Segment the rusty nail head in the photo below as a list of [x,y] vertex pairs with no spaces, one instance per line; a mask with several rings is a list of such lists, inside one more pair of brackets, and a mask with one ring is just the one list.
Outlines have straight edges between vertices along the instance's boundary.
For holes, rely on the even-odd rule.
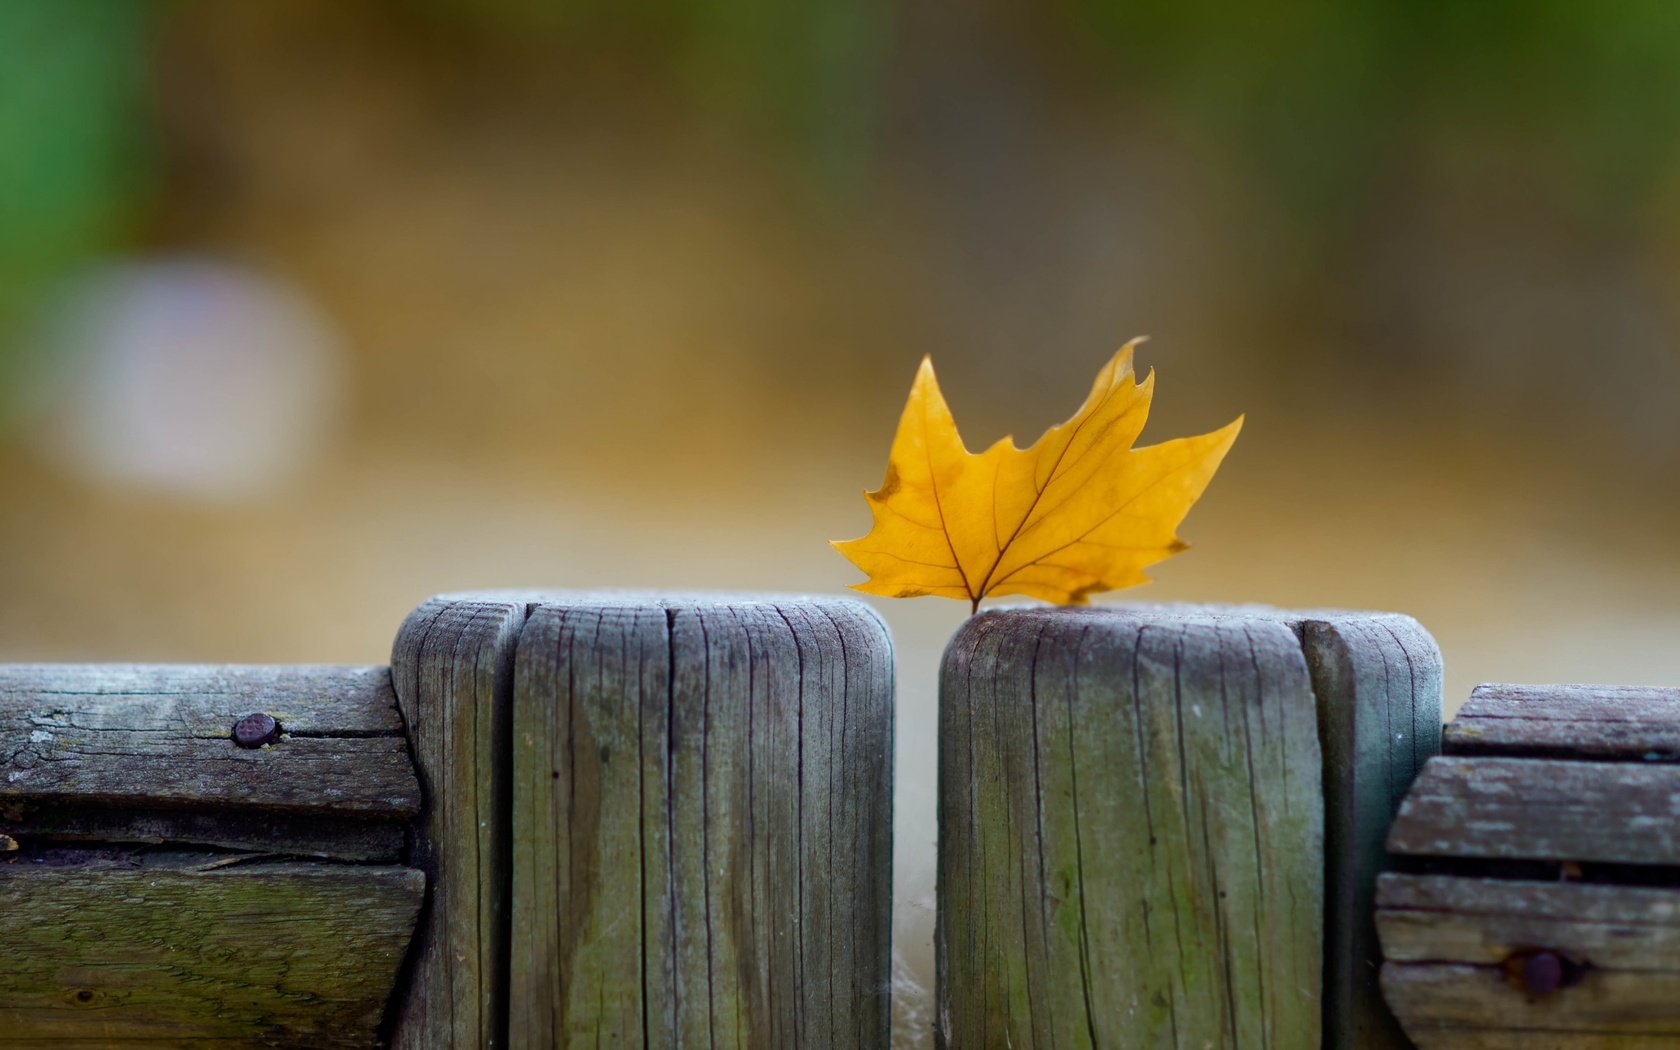
[[238,746],[244,748],[258,748],[279,740],[280,727],[274,718],[264,713],[253,713],[239,720],[233,727],[233,739]]
[[1540,951],[1526,957],[1522,963],[1521,980],[1528,990],[1538,995],[1545,995],[1557,990],[1564,984],[1565,968],[1562,958],[1554,952]]
[[1530,995],[1541,997],[1546,996],[1577,983],[1583,978],[1586,966],[1554,950],[1543,948],[1530,948],[1514,952],[1504,960],[1503,966],[1507,979],[1514,985]]

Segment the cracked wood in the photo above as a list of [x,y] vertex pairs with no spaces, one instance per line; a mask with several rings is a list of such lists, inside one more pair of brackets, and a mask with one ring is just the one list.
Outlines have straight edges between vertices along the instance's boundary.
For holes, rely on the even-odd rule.
[[936,935],[942,1046],[960,1048],[1255,1046],[1285,1049],[1319,1045],[1323,890],[1323,804],[1314,695],[1297,636],[1276,619],[1235,620],[1182,611],[1052,609],[989,613],[968,621],[948,646],[941,681],[939,917]]
[[1260,607],[1138,606],[1004,611],[972,619],[950,642],[942,675],[938,957],[943,1045],[950,1047],[1195,1047],[1225,1045],[1383,1050],[1407,1045],[1376,989],[1377,941],[1369,911],[1389,821],[1419,763],[1439,748],[1441,663],[1434,641],[1409,617],[1384,613],[1296,612]]
[[[386,667],[103,665],[0,665],[0,826],[23,838],[128,842],[184,842],[366,860],[395,858],[401,847],[404,822],[419,813],[420,796]],[[286,735],[271,747],[251,751],[233,745],[233,723],[252,712],[267,712],[279,721]]]
[[601,1045],[789,1047],[875,1049],[889,1041],[893,688],[890,641],[880,620],[858,603],[828,599],[647,597],[579,594],[536,597],[518,645],[514,708],[513,987],[510,1038],[512,1046]]
[[[1445,732],[1445,754],[1428,762],[1400,809],[1388,842],[1412,872],[1383,875],[1376,916],[1387,959],[1382,970],[1382,991],[1417,1045],[1428,1050],[1509,1050],[1532,1046],[1629,1050],[1680,1045],[1680,837],[1675,830],[1680,770],[1674,762],[1680,742],[1680,691],[1638,686],[1517,686],[1481,685]],[[1542,949],[1569,961],[1572,978],[1544,995],[1528,989],[1508,973],[1506,961]]]
[[1680,765],[1600,762],[1453,755],[1438,757],[1427,763],[1402,806],[1389,837],[1392,852],[1411,855],[1680,866]]
[[1621,685],[1527,685],[1485,684],[1478,686],[1444,732],[1443,749],[1450,754],[1469,754],[1673,762],[1680,759],[1680,689]]
[[[1390,874],[1382,876],[1378,918],[1389,960],[1383,971],[1383,988],[1406,1017],[1418,1045],[1436,1050],[1484,1050],[1499,1046],[1614,1047],[1618,1050],[1680,1043],[1680,890],[1670,887],[1645,887],[1460,877]],[[1514,951],[1542,946],[1585,966],[1580,983],[1543,999],[1525,994],[1506,977],[1499,964]]]
[[410,858],[428,874],[431,892],[426,914],[416,937],[410,981],[398,992],[392,1046],[417,1050],[482,1050],[506,1046],[508,963],[509,786],[511,779],[509,727],[514,646],[526,613],[524,601],[497,597],[443,596],[426,601],[405,620],[393,645],[392,676],[426,801]]

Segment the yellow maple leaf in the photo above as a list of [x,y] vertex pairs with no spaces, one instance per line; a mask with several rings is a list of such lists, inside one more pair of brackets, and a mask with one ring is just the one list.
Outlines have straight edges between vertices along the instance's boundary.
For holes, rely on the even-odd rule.
[[937,384],[930,358],[922,360],[895,437],[882,487],[867,494],[874,525],[866,536],[832,545],[869,576],[856,590],[893,597],[932,595],[968,599],[976,610],[983,597],[1019,594],[1067,604],[1085,604],[1090,594],[1148,582],[1143,569],[1186,548],[1175,530],[1208,484],[1241,428],[1242,417],[1211,433],[1141,448],[1132,447],[1145,424],[1153,392],[1153,370],[1139,385],[1131,365],[1136,339],[1119,350],[1098,375],[1086,401],[1069,421],[1052,427],[1029,448],[1021,449],[1007,436],[977,455],[967,450]]

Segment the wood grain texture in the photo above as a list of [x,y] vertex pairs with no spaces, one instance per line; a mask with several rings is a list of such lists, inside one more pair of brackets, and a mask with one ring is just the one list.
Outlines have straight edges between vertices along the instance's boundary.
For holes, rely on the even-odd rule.
[[941,680],[939,915],[936,935],[941,1045],[949,1048],[1184,1047],[1230,1046],[1296,1048],[1319,1046],[1323,905],[1323,814],[1316,704],[1299,640],[1279,616],[1111,607],[993,612],[969,620],[948,645]]
[[1390,873],[1379,880],[1378,919],[1387,958],[1392,962],[1444,962],[1494,966],[1522,948],[1546,947],[1600,970],[1680,973],[1680,887],[1669,888],[1444,876],[1421,876]]
[[[1429,760],[1403,804],[1389,838],[1389,848],[1417,872],[1386,874],[1381,878],[1376,917],[1387,960],[1382,971],[1383,993],[1416,1045],[1427,1050],[1508,1050],[1538,1048],[1637,1050],[1680,1045],[1680,766],[1672,762],[1680,735],[1680,692],[1639,686],[1480,686],[1445,733],[1445,755]],[[1536,950],[1568,960],[1571,981],[1537,991],[1516,978],[1514,967]],[[1564,880],[1535,881],[1548,870]]]
[[9,1047],[116,1046],[255,1046],[371,1047],[423,898],[423,875],[406,868],[257,860],[230,866],[228,854],[136,853],[120,855],[105,851],[84,859],[61,853],[40,864],[24,861],[0,865],[0,906],[5,942],[0,955],[0,1042]]
[[1324,984],[1324,1046],[1333,1050],[1404,1050],[1409,1044],[1379,992],[1381,946],[1372,917],[1376,878],[1387,866],[1386,834],[1409,788],[1424,763],[1441,749],[1442,659],[1433,638],[1412,618],[1397,614],[1302,613],[1296,621],[1318,700],[1320,738],[1324,753],[1326,903]]
[[1486,684],[1478,686],[1444,733],[1443,751],[1457,755],[1494,755],[1675,762],[1680,759],[1680,689],[1642,686],[1592,685],[1524,685]]
[[861,604],[835,599],[561,594],[535,597],[518,647],[514,722],[514,901],[511,1042],[514,1047],[582,1046],[881,1048],[889,1041],[893,690],[890,640],[880,620]]
[[394,1047],[429,1050],[505,1047],[508,976],[512,662],[516,638],[526,615],[525,602],[515,599],[442,596],[426,602],[407,618],[393,646],[392,676],[426,802],[410,858],[429,874],[429,899],[411,959],[410,979],[395,1008]]
[[1397,1013],[1406,1019],[1408,1032],[1420,1050],[1588,1050],[1642,1050],[1680,1046],[1680,973],[1589,970],[1579,984],[1539,999],[1509,982],[1497,968],[1450,963],[1387,964],[1382,975],[1382,989]]
[[1522,859],[1680,866],[1680,766],[1495,757],[1440,756],[1429,761],[1402,806],[1388,839],[1394,853],[1429,856]]
[[[420,794],[386,667],[102,665],[0,665],[0,825],[21,838],[142,842],[185,842],[362,859],[396,859],[404,822],[419,813]],[[278,719],[285,735],[272,746],[247,751],[231,742],[232,724],[252,712],[265,712]]]

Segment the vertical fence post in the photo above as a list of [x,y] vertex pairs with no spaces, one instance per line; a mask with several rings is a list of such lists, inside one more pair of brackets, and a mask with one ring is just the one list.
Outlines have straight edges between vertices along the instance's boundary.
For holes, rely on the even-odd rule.
[[392,676],[424,795],[424,809],[410,858],[428,872],[428,904],[410,956],[410,978],[394,1005],[393,1045],[401,1050],[476,1050],[505,1047],[508,980],[509,728],[514,646],[525,615],[525,603],[512,597],[435,597],[414,611],[401,628],[393,648]]
[[952,1048],[1163,1047],[1384,1048],[1384,1022],[1364,1015],[1382,1004],[1354,986],[1375,983],[1376,970],[1339,953],[1369,951],[1369,886],[1380,866],[1380,839],[1411,771],[1439,746],[1439,658],[1426,634],[1405,618],[1354,614],[1292,614],[1260,609],[1114,607],[1009,611],[978,616],[959,631],[947,649],[941,681],[939,914],[936,938],[941,1045]]
[[1375,886],[1388,861],[1386,841],[1390,825],[1418,771],[1442,748],[1442,662],[1433,638],[1413,619],[1398,614],[1305,614],[1296,622],[1319,703],[1320,736],[1324,752],[1326,916],[1324,982],[1324,1045],[1335,1050],[1410,1050],[1411,1045],[1380,993],[1381,950],[1374,918]]
[[513,995],[510,1037],[513,1047],[600,1045],[882,1048],[889,1038],[893,690],[890,641],[880,620],[858,603],[828,599],[696,598],[572,595],[535,601],[518,647],[514,709]]

